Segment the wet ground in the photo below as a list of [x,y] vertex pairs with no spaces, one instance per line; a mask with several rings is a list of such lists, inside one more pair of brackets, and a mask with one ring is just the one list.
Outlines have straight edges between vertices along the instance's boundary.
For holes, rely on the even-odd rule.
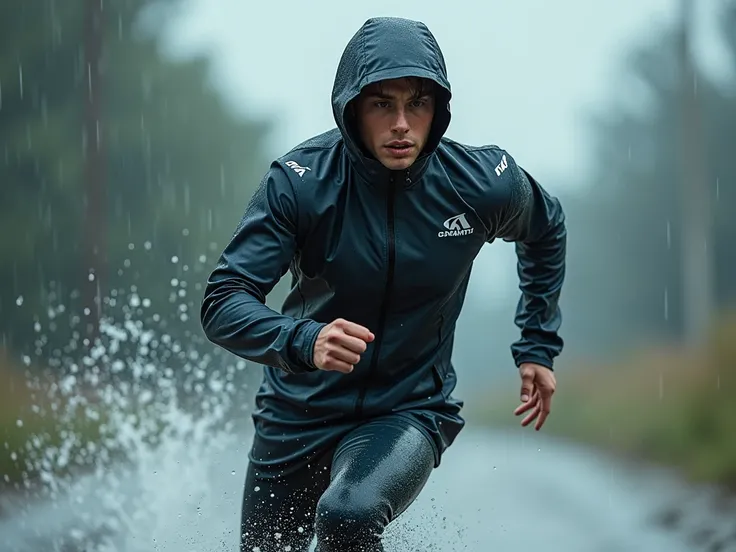
[[[581,448],[551,440],[530,430],[487,432],[468,427],[446,455],[416,504],[386,532],[386,551],[506,551],[528,549],[556,552],[635,552],[736,551],[736,507],[730,502],[715,503],[713,492],[687,489],[663,471],[634,469]],[[193,552],[236,551],[238,518],[248,438],[221,442],[221,447],[199,452],[181,444],[151,454],[130,472],[82,479],[66,494],[35,504],[5,503],[12,515],[0,521],[0,551],[11,552],[95,551],[140,552],[166,551]]]

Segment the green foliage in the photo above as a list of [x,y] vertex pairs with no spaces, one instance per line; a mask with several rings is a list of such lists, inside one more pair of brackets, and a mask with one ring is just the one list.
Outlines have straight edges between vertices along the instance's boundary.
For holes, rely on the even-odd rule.
[[[177,2],[130,1],[104,4],[98,27],[85,25],[84,10],[94,3],[48,1],[42,2],[4,3],[0,10],[0,93],[0,310],[9,314],[0,319],[2,341],[16,352],[36,350],[33,320],[44,317],[50,301],[66,304],[69,318],[84,318],[80,293],[88,284],[91,238],[100,238],[103,261],[95,267],[103,298],[117,290],[134,291],[153,300],[156,312],[182,332],[196,332],[202,279],[235,227],[253,190],[268,164],[261,143],[269,127],[265,121],[247,120],[235,115],[209,83],[207,59],[173,62],[161,54],[157,38],[141,34],[136,25],[146,7],[176,8]],[[91,92],[101,111],[97,125],[85,128],[85,111],[90,100],[87,58],[99,57],[100,86]],[[98,128],[102,157],[101,169],[97,174],[86,171],[98,139],[86,130]],[[58,326],[56,346],[62,346],[72,338],[72,329]],[[96,29],[102,41],[98,51],[90,47],[90,29]],[[121,302],[108,301],[103,308],[113,315]],[[87,201],[93,201],[98,217],[89,216]],[[99,199],[89,196],[89,190],[101,192]],[[180,281],[172,290],[171,279]]]
[[[588,354],[612,353],[632,345],[645,346],[648,340],[680,337],[684,322],[681,242],[685,228],[681,190],[683,161],[692,163],[697,156],[681,153],[683,144],[680,72],[677,29],[670,29],[660,34],[651,34],[627,57],[627,73],[616,79],[610,95],[619,100],[601,108],[591,117],[591,136],[595,149],[594,168],[588,194],[564,198],[569,224],[570,269],[563,301],[566,314],[565,333],[571,336],[570,347]],[[698,70],[696,98],[703,115],[703,147],[705,151],[705,174],[700,175],[712,202],[712,240],[706,245],[713,251],[716,301],[719,305],[736,298],[736,258],[733,254],[736,229],[733,207],[736,203],[736,158],[732,155],[736,138],[736,82],[724,90]],[[732,32],[736,21],[736,2],[724,3],[721,33],[731,50],[732,67],[736,71],[736,41]],[[642,110],[626,107],[631,99],[645,99]]]

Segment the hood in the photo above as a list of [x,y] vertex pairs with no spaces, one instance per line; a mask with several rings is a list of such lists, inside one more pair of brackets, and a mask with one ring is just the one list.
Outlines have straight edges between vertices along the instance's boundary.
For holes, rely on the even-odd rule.
[[434,118],[428,141],[423,152],[410,168],[402,172],[407,185],[417,182],[420,178],[450,123],[450,110],[451,88],[448,80],[444,58],[437,41],[424,23],[400,18],[383,17],[368,19],[348,43],[339,62],[332,93],[332,107],[335,121],[342,135],[349,156],[357,171],[370,183],[376,184],[386,180],[395,172],[388,169],[361,148],[360,141],[353,118],[349,115],[348,106],[359,94],[363,87],[381,80],[408,77],[420,77],[430,79],[439,85]]

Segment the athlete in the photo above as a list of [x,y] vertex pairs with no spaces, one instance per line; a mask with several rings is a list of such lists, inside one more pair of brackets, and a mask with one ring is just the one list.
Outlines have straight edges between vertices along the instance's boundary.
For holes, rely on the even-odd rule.
[[[431,31],[421,22],[396,18],[368,19],[347,44],[337,70],[331,99],[336,127],[297,146],[271,164],[208,281],[200,315],[207,338],[235,355],[264,366],[253,415],[255,433],[249,456],[243,500],[240,545],[243,550],[305,552],[315,538],[318,552],[381,552],[384,529],[411,505],[465,424],[460,414],[464,402],[453,396],[457,378],[451,359],[456,322],[462,307],[474,260],[484,244],[500,239],[515,243],[521,294],[515,319],[522,335],[510,348],[521,377],[521,402],[515,413],[539,430],[550,412],[555,383],[553,361],[561,351],[559,299],[565,272],[566,231],[562,207],[508,152],[496,146],[468,146],[444,137],[450,121],[451,90],[442,53]],[[279,313],[265,305],[265,298],[287,270],[291,272],[291,289]]]

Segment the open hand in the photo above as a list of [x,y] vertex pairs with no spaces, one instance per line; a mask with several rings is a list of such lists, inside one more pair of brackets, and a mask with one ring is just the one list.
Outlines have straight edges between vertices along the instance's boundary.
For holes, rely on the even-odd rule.
[[551,410],[551,400],[556,388],[556,379],[553,371],[544,366],[532,363],[522,363],[519,368],[522,381],[521,390],[521,398],[522,404],[514,410],[514,414],[518,416],[526,412],[530,413],[522,420],[521,424],[524,428],[536,419],[535,430],[540,430]]
[[362,354],[366,351],[368,343],[374,340],[374,334],[364,327],[355,323],[342,319],[337,319],[321,329],[316,340],[314,350],[314,364],[319,370],[336,371],[349,374],[360,360]]

